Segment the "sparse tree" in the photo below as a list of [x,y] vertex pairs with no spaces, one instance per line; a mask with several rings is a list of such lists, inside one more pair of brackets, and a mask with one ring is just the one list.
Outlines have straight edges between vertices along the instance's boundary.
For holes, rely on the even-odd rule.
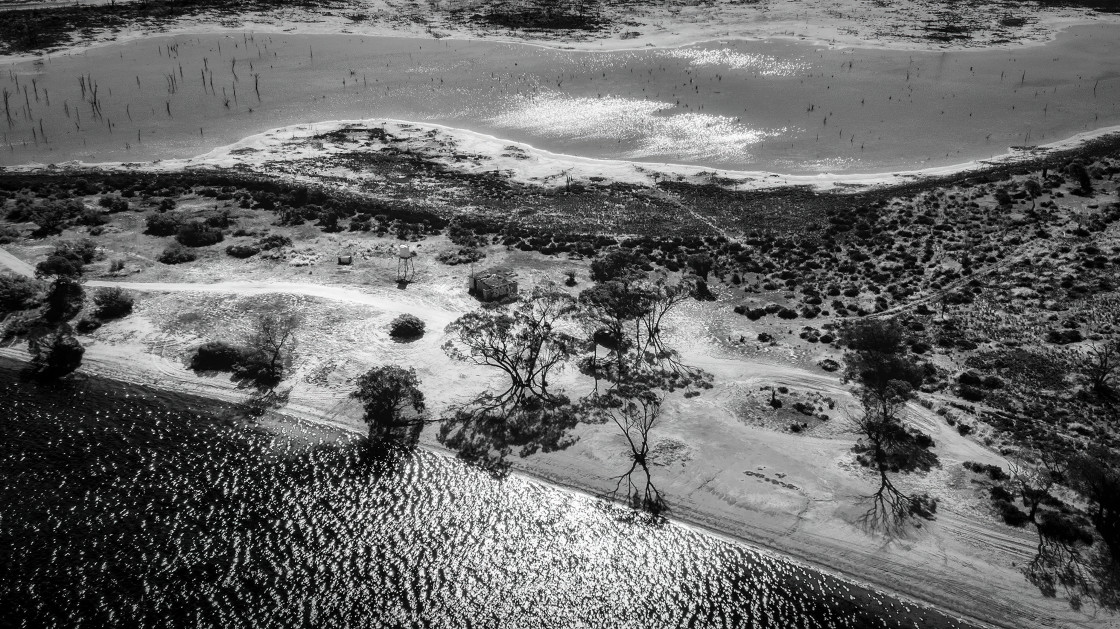
[[855,380],[868,392],[879,398],[882,412],[886,412],[891,397],[900,394],[901,389],[893,384],[897,381],[905,382],[910,386],[906,394],[920,386],[924,378],[924,370],[918,360],[908,354],[905,331],[896,322],[883,319],[864,319],[842,329],[842,341],[852,350],[845,355],[846,368],[844,374],[846,379]]
[[498,394],[485,394],[477,400],[488,410],[515,408],[529,396],[550,402],[554,397],[548,390],[550,373],[559,368],[579,350],[580,340],[562,329],[562,321],[576,310],[575,300],[567,294],[550,286],[536,288],[516,306],[508,310],[478,310],[465,314],[446,328],[451,337],[442,348],[453,359],[504,371],[509,380],[507,388]]
[[860,436],[860,442],[855,449],[861,460],[877,474],[878,489],[867,498],[871,504],[859,521],[868,529],[885,533],[890,536],[900,535],[909,521],[915,517],[931,519],[936,511],[936,501],[924,494],[909,494],[900,489],[891,478],[892,473],[917,469],[928,469],[937,463],[936,456],[927,450],[930,443],[908,429],[900,419],[900,414],[909,396],[909,384],[901,381],[895,381],[882,392],[873,392],[865,389],[861,398],[864,409],[862,414],[852,420],[853,427]]
[[473,311],[452,322],[447,329],[452,338],[444,345],[445,352],[454,359],[504,372],[507,377],[500,392],[484,391],[472,400],[458,407],[443,421],[438,436],[442,443],[458,451],[463,458],[482,463],[499,474],[508,468],[506,457],[516,445],[522,457],[539,450],[548,451],[567,447],[572,441],[567,432],[579,421],[566,396],[550,389],[549,377],[579,351],[582,341],[562,328],[577,306],[572,297],[549,286],[536,288],[515,307],[508,309]]
[[299,324],[298,316],[286,313],[266,312],[258,315],[254,322],[254,329],[246,343],[243,357],[235,372],[235,376],[259,388],[274,388],[284,377],[297,341],[295,332]]
[[624,385],[604,393],[593,394],[586,402],[590,412],[590,421],[613,423],[625,439],[629,447],[631,464],[628,470],[617,478],[614,494],[624,493],[629,504],[634,508],[657,515],[668,509],[665,501],[653,482],[649,466],[650,444],[650,434],[660,418],[664,398],[654,390],[640,384],[636,386]]

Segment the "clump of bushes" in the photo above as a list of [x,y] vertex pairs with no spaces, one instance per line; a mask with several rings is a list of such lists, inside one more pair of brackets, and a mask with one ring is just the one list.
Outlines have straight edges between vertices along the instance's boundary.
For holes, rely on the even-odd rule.
[[77,241],[69,241],[59,242],[47,259],[37,264],[35,274],[41,277],[56,276],[76,277],[82,275],[84,265],[93,261],[97,256],[97,246],[90,238]]
[[157,259],[159,262],[170,265],[190,262],[196,260],[197,256],[177,242],[167,246]]
[[133,311],[134,299],[129,293],[118,287],[102,288],[94,295],[93,300],[97,308],[95,314],[99,319],[112,319],[126,316]]
[[157,213],[149,215],[146,219],[145,233],[154,236],[169,236],[176,235],[182,226],[182,222],[179,216],[171,213]]
[[102,207],[107,209],[110,213],[114,213],[126,211],[129,209],[128,201],[118,195],[104,195],[99,199],[98,204]]
[[478,261],[485,257],[485,253],[478,249],[468,247],[464,247],[457,250],[446,250],[437,255],[437,261],[448,265],[467,264]]
[[26,277],[10,275],[0,275],[0,315],[12,312],[34,308],[41,302],[39,296],[43,287],[41,282]]
[[200,247],[209,246],[221,242],[224,238],[223,232],[219,229],[211,227],[199,221],[193,221],[181,226],[176,235],[176,240],[181,244],[190,247]]
[[425,325],[423,321],[414,315],[408,314],[402,314],[393,320],[390,325],[390,336],[395,339],[402,340],[407,340],[419,338],[425,333]]
[[292,240],[285,236],[277,234],[269,234],[259,239],[256,245],[261,250],[270,250],[292,245]]
[[1076,343],[1082,341],[1083,337],[1080,331],[1076,329],[1070,330],[1052,330],[1047,333],[1046,340],[1051,343],[1062,345]]
[[6,225],[0,225],[0,245],[13,243],[20,238],[21,234],[18,230],[13,227]]
[[994,481],[1001,481],[1009,478],[1006,472],[999,466],[991,464],[985,464],[973,461],[968,461],[962,464],[967,469],[978,474],[986,474]]

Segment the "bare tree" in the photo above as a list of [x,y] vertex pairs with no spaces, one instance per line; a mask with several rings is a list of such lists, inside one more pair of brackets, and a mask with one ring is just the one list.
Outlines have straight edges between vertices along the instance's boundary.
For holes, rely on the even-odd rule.
[[657,515],[667,510],[667,505],[653,483],[649,463],[649,436],[660,417],[663,398],[647,387],[616,387],[607,393],[594,395],[587,401],[593,410],[591,414],[595,420],[614,423],[627,442],[630,452],[631,465],[625,473],[618,477],[613,496],[623,493],[632,507]]
[[855,449],[862,461],[878,475],[878,489],[866,498],[869,502],[868,508],[859,521],[868,530],[883,532],[892,537],[902,534],[907,524],[916,516],[931,520],[936,510],[936,501],[925,494],[908,494],[896,486],[891,477],[892,473],[917,469],[928,469],[936,464],[936,456],[929,452],[923,440],[906,428],[898,416],[908,399],[909,388],[905,382],[896,382],[884,395],[884,390],[864,389],[861,396],[865,412],[850,421],[861,438]]
[[290,366],[292,354],[297,344],[296,330],[300,322],[298,316],[288,313],[265,312],[260,314],[255,318],[253,330],[245,345],[245,354],[235,373],[236,377],[259,388],[273,388],[284,378],[286,369]]
[[1082,371],[1087,381],[1098,394],[1105,394],[1111,392],[1111,383],[1120,364],[1120,341],[1114,340],[1096,346],[1089,350]]

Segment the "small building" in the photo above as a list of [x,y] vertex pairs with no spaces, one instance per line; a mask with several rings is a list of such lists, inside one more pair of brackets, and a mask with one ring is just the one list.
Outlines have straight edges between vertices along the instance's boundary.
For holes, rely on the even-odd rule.
[[514,296],[518,294],[518,284],[515,276],[511,271],[495,269],[488,269],[470,274],[468,278],[468,289],[470,293],[475,295],[483,301],[493,301],[509,296]]
[[347,266],[352,264],[352,256],[347,255],[345,256],[338,256],[338,265],[343,265]]

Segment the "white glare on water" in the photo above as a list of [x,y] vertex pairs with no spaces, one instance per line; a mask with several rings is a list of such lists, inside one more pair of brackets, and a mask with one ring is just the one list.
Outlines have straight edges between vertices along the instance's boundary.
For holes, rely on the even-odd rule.
[[620,97],[573,97],[554,92],[545,92],[539,95],[514,97],[505,112],[489,119],[491,124],[547,137],[567,138],[580,141],[616,139],[623,147],[622,156],[633,159],[663,156],[690,159],[742,159],[748,157],[750,147],[785,132],[785,129],[755,129],[728,116],[683,112],[671,103]]

